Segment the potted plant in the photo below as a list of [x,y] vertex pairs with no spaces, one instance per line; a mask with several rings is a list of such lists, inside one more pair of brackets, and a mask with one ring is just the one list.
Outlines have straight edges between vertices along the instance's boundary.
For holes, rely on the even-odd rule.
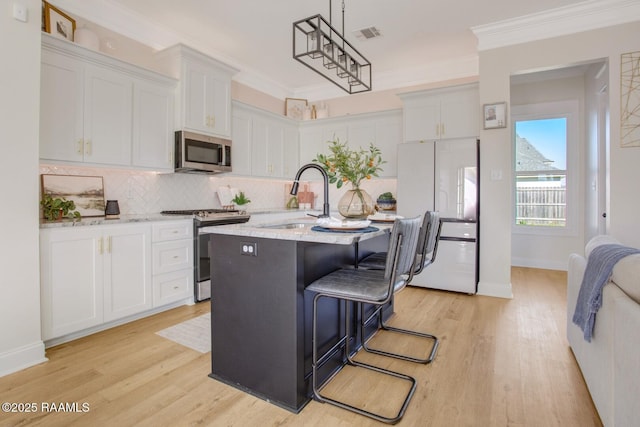
[[396,206],[396,200],[391,192],[386,192],[379,195],[376,201],[377,206],[379,210],[395,210]]
[[341,188],[343,184],[350,183],[352,188],[343,195],[338,204],[338,210],[342,216],[350,218],[365,218],[369,215],[374,213],[374,204],[369,194],[360,187],[362,180],[378,176],[378,172],[383,169],[379,166],[384,163],[380,150],[371,143],[368,150],[363,149],[355,150],[350,149],[346,142],[342,143],[337,139],[329,142],[330,155],[318,154],[313,161],[319,163],[328,175],[330,183],[335,183],[337,188]]
[[76,209],[75,203],[71,200],[67,200],[63,197],[52,197],[50,193],[45,193],[42,197],[41,203],[44,218],[49,221],[59,220],[64,217],[80,219],[81,215]]
[[240,191],[239,193],[235,195],[232,201],[235,205],[242,206],[247,204],[251,202],[252,201],[248,198],[247,198],[244,192]]

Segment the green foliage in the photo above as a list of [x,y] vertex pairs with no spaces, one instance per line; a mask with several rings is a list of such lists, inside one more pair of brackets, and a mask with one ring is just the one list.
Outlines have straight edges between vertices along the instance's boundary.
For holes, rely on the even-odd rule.
[[370,179],[374,176],[377,177],[379,171],[383,171],[380,165],[386,163],[382,158],[381,151],[371,143],[368,150],[360,148],[356,151],[349,148],[346,142],[342,143],[337,139],[329,142],[330,155],[318,154],[313,161],[320,164],[327,173],[330,183],[335,183],[337,188],[341,188],[344,183],[351,182],[354,187],[358,188],[363,179]]
[[390,201],[395,200],[395,199],[392,193],[390,192],[387,192],[383,193],[378,196],[378,200],[388,200]]
[[232,200],[233,203],[240,206],[243,205],[247,204],[251,202],[251,200],[246,197],[244,193],[245,192],[240,191]]
[[59,218],[61,211],[62,217],[75,218],[81,218],[81,215],[76,209],[75,203],[71,200],[67,200],[63,197],[59,198],[54,198],[48,193],[43,195],[42,199],[40,203],[42,206],[44,218],[49,221],[56,220]]

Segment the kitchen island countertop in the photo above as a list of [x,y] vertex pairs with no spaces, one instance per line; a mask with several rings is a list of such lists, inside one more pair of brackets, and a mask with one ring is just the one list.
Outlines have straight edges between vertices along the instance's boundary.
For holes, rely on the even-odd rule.
[[[371,223],[371,227],[378,229],[376,231],[364,232],[355,231],[351,232],[335,231],[316,231],[311,228],[316,224],[316,219],[307,217],[293,218],[277,221],[253,223],[235,224],[206,227],[201,228],[200,231],[206,233],[236,236],[307,242],[349,245],[359,242],[375,238],[389,233],[392,224],[386,223]],[[284,227],[288,224],[296,224],[300,228],[279,228],[280,225]]]

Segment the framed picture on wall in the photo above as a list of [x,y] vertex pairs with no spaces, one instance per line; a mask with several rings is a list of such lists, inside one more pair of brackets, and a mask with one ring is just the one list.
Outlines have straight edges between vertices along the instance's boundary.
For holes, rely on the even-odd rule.
[[99,176],[56,175],[41,174],[42,194],[48,194],[55,198],[58,197],[74,201],[77,210],[83,217],[98,216],[105,216],[105,207],[103,177]]
[[74,41],[74,33],[76,25],[75,20],[54,6],[43,0],[43,11],[45,31],[56,36],[70,41]]
[[303,113],[309,102],[305,99],[287,98],[285,100],[285,116],[296,119],[301,120],[303,119]]
[[500,103],[484,104],[483,111],[484,129],[506,128],[506,123],[507,105],[505,101]]

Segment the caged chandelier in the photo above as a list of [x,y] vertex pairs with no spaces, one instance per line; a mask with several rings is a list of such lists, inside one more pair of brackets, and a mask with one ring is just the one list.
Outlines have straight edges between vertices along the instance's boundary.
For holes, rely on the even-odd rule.
[[344,37],[344,0],[342,2],[342,34],[331,25],[331,0],[329,0],[329,14],[330,18],[329,23],[319,14],[303,19],[293,23],[293,58],[299,61],[341,88],[350,94],[354,94],[371,90],[371,63],[354,48]]

